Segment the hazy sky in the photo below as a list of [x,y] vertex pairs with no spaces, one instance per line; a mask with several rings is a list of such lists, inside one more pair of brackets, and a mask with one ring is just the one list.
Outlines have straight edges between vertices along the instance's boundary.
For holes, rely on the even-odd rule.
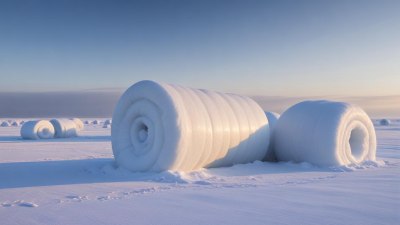
[[[66,110],[65,104],[81,107],[82,111],[73,108],[73,115],[90,115],[90,110],[84,111],[83,107],[92,108],[102,115],[109,115],[120,93],[136,81],[150,79],[189,86],[261,97],[257,99],[274,109],[273,103],[279,103],[278,111],[286,107],[295,100],[311,98],[362,99],[362,103],[376,115],[400,115],[399,97],[400,93],[400,1],[375,0],[293,1],[244,0],[240,1],[202,0],[119,1],[115,0],[0,0],[0,102],[2,109],[0,116],[35,113],[42,115],[37,111],[55,115]],[[106,98],[101,110],[87,102],[100,102]],[[38,107],[51,104],[48,108]],[[380,107],[379,102],[385,105]]]
[[0,5],[0,91],[63,91],[111,88],[124,89],[140,79],[153,79],[191,86],[252,95],[283,95],[287,96],[338,95],[362,96],[367,95],[395,95],[400,93],[400,1],[369,0],[301,1],[254,1],[250,0],[236,1],[203,0],[199,1],[190,0],[174,1],[167,0],[155,1],[48,0],[1,0]]

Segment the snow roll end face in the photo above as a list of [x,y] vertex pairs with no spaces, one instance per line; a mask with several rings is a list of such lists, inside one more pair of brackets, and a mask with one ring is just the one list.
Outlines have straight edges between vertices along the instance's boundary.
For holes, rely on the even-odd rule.
[[354,163],[357,164],[367,160],[375,160],[376,148],[376,140],[375,131],[371,121],[367,114],[361,108],[342,102],[320,101],[307,101],[296,104],[283,113],[277,124],[276,131],[274,135],[274,146],[278,160],[288,161],[309,162],[321,166],[329,166],[346,165]]
[[[169,157],[176,148],[179,132],[176,119],[176,110],[170,96],[166,89],[161,84],[151,81],[141,81],[131,86],[121,97],[115,109],[113,114],[111,131],[112,135],[112,146],[115,159],[119,165],[133,171],[159,171],[169,169],[174,162],[173,157]],[[170,134],[169,139],[164,138],[165,134]],[[158,160],[163,157],[162,161]]]
[[21,128],[20,133],[21,133],[21,137],[25,139],[47,139],[54,138],[55,134],[55,130],[53,126],[49,121],[43,120],[38,120],[36,121],[31,121],[25,122]]
[[344,115],[341,124],[343,124],[339,130],[340,134],[339,136],[340,138],[337,151],[339,164],[344,165],[353,163],[358,164],[364,161],[376,159],[376,137],[374,127],[371,121],[366,113],[360,108],[356,106],[350,106]]

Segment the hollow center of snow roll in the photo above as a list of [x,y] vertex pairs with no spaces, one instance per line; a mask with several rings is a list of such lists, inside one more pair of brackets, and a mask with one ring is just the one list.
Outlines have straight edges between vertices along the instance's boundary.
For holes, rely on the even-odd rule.
[[147,140],[148,134],[148,128],[143,122],[141,125],[140,123],[138,134],[138,141],[141,142],[145,142]]
[[357,127],[352,130],[350,135],[349,142],[351,150],[351,153],[356,160],[360,160],[360,158],[363,154],[365,146],[365,141],[366,135],[363,129]]
[[142,153],[146,151],[148,146],[148,142],[150,142],[150,133],[152,128],[151,123],[147,118],[140,116],[134,120],[134,121],[131,127],[130,135],[131,141],[132,144],[135,152],[138,153],[142,152]]
[[48,136],[50,132],[51,131],[47,128],[43,128],[42,131],[43,136]]

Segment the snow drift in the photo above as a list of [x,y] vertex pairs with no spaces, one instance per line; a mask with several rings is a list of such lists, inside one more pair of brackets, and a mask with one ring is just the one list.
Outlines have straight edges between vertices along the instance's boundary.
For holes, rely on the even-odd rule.
[[75,122],[71,120],[67,119],[53,119],[49,121],[53,124],[55,132],[55,137],[59,138],[63,138],[74,137],[78,136],[78,132],[79,130]]
[[300,162],[304,161],[317,165],[324,166],[345,165],[355,163],[357,164],[366,160],[375,160],[376,156],[376,137],[373,125],[367,114],[360,108],[356,106],[341,102],[321,101],[306,101],[297,104],[285,111],[279,119],[273,134],[273,143],[276,156],[278,160]]
[[112,136],[112,146],[115,159],[118,164],[133,171],[150,171],[177,170],[186,171],[204,167],[212,167],[227,166],[239,163],[245,163],[263,159],[267,152],[269,141],[269,132],[268,121],[262,109],[250,98],[232,94],[225,94],[204,90],[194,89],[151,81],[141,81],[130,87],[121,97],[113,113],[111,132]]
[[25,122],[21,128],[20,133],[22,138],[27,139],[49,139],[54,137],[55,133],[55,131],[53,126],[49,121],[45,120],[39,120],[35,121],[29,121]]

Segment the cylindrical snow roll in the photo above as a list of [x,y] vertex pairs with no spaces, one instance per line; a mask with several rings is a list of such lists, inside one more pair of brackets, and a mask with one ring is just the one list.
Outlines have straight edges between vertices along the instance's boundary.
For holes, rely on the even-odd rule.
[[77,126],[74,121],[67,119],[53,119],[49,121],[53,124],[55,131],[55,137],[60,138],[65,138],[74,137],[78,136],[78,130]]
[[133,171],[152,171],[175,170],[187,171],[204,167],[211,167],[228,166],[238,163],[246,163],[263,159],[268,150],[269,138],[269,132],[268,121],[262,109],[250,98],[237,95],[187,88],[176,85],[167,84],[150,81],[141,81],[130,87],[121,97],[113,113],[111,132],[112,136],[112,146],[115,159],[118,164]]
[[376,160],[376,137],[373,125],[367,114],[360,108],[356,106],[341,102],[323,101],[306,101],[297,104],[285,111],[279,119],[273,133],[273,143],[276,156],[278,160],[286,161],[307,162],[321,166],[330,166],[356,164],[366,160]]
[[7,121],[3,121],[0,125],[2,127],[9,127],[10,125],[11,124]]
[[21,128],[20,133],[22,138],[27,139],[49,139],[54,137],[55,133],[54,127],[53,126],[49,121],[45,120],[40,120],[36,121],[29,121],[25,122]]
[[383,126],[389,126],[391,123],[392,122],[388,119],[381,119],[379,122],[380,125]]
[[108,125],[112,124],[112,120],[110,119],[108,119],[104,121],[104,125]]
[[73,119],[69,119],[71,120],[75,123],[78,130],[83,130],[84,128],[84,124],[81,119],[77,118],[71,118]]

